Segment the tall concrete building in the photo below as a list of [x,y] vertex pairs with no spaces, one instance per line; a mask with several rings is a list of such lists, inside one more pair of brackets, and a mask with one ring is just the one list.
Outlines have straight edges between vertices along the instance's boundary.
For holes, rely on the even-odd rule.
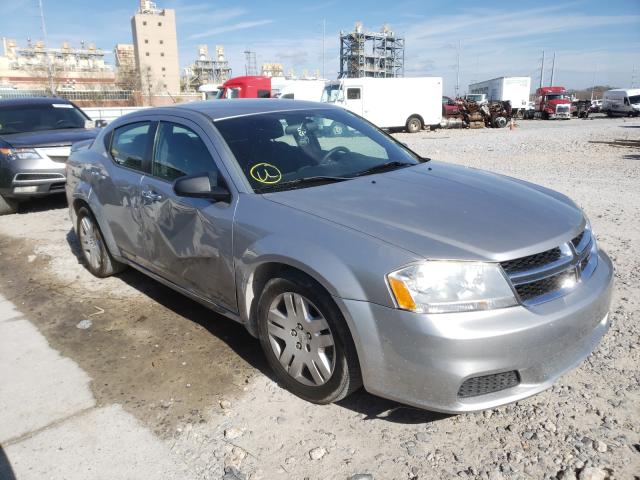
[[158,9],[156,4],[148,0],[140,0],[140,6],[138,11],[132,18],[132,30],[136,63],[140,73],[142,90],[144,94],[158,95],[168,93],[174,95],[180,93],[180,73],[178,57],[175,11],[171,9]]

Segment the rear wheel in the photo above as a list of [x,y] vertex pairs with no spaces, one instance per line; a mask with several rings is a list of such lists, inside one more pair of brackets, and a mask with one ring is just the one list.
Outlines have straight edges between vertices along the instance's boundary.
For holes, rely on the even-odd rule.
[[406,123],[406,131],[409,133],[416,133],[422,130],[423,126],[422,122],[419,117],[415,116],[410,116],[412,117],[409,117]]
[[6,215],[16,213],[18,210],[18,201],[13,199],[4,197],[0,195],[0,215]]
[[495,128],[505,128],[508,122],[505,116],[499,116],[494,118],[492,123]]
[[102,278],[112,275],[121,271],[125,268],[125,265],[115,260],[111,255],[107,248],[95,218],[89,210],[85,207],[81,207],[78,212],[77,219],[77,233],[84,261],[87,268],[91,273],[97,277]]
[[289,274],[270,280],[265,286],[258,305],[258,331],[261,344],[269,363],[277,378],[288,390],[306,400],[321,404],[335,402],[347,396],[362,385],[361,375],[356,352],[344,318],[332,299],[323,289],[303,275]]

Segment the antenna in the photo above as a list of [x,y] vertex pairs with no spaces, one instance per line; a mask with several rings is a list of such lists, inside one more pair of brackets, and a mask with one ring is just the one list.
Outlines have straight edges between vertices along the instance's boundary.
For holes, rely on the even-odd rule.
[[458,43],[457,54],[456,79],[455,92],[455,96],[458,97],[460,78],[460,56],[461,42],[459,39]]
[[47,71],[50,93],[55,96],[55,86],[53,76],[51,60],[48,51],[47,52],[48,43],[46,27],[42,0],[38,0],[39,9],[41,21],[41,27],[43,35],[44,45],[44,50],[47,66]]
[[539,88],[542,88],[543,85],[544,71],[545,53],[543,49],[542,54],[542,58],[540,75]]

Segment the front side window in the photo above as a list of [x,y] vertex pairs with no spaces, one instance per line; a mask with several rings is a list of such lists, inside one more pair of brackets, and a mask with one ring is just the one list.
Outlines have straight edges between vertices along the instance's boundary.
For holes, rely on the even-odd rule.
[[635,105],[640,104],[640,95],[638,95],[628,96],[630,104]]
[[217,167],[202,139],[192,130],[184,126],[170,122],[161,122],[158,128],[152,166],[152,172],[153,176],[169,181],[188,175],[217,172]]
[[347,91],[347,99],[352,100],[360,99],[361,97],[361,92],[360,88],[348,88]]
[[339,84],[329,84],[324,88],[321,99],[321,102],[330,103],[334,103],[342,100],[342,90]]
[[85,128],[86,124],[90,120],[86,115],[69,103],[53,103],[51,104],[30,104],[0,107],[0,134],[7,134],[54,130]]
[[423,160],[373,126],[345,110],[321,110],[312,111],[293,111],[265,113],[216,121],[215,125],[228,145],[235,158],[254,191],[261,193],[311,186],[306,180],[328,178],[346,180],[357,176],[376,172],[379,167],[393,169],[418,164]]
[[111,155],[115,162],[120,165],[129,168],[142,171],[145,154],[149,139],[150,122],[139,122],[116,128],[113,133],[110,150]]

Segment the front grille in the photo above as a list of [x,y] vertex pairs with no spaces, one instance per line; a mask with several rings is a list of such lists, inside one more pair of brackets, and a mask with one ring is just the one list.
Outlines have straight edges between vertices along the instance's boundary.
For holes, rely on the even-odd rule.
[[571,242],[576,249],[577,249],[584,236],[586,232],[586,230],[583,230],[580,234],[572,239]]
[[50,186],[49,191],[52,192],[64,191],[65,189],[65,182],[55,182],[57,183],[52,183]]
[[560,259],[562,255],[561,248],[557,247],[541,253],[519,258],[518,259],[502,262],[501,264],[506,273],[509,274],[539,268],[554,262]]
[[506,372],[475,377],[467,379],[460,387],[458,393],[458,397],[463,398],[473,397],[487,394],[507,389],[516,386],[520,383],[519,373],[516,370]]
[[576,279],[575,270],[572,268],[571,270],[565,271],[555,275],[535,281],[518,285],[515,288],[522,301],[525,302],[542,296],[548,293],[572,286],[575,284]]
[[20,173],[15,175],[14,180],[19,182],[26,181],[48,180],[55,179],[64,179],[64,175],[57,173]]

